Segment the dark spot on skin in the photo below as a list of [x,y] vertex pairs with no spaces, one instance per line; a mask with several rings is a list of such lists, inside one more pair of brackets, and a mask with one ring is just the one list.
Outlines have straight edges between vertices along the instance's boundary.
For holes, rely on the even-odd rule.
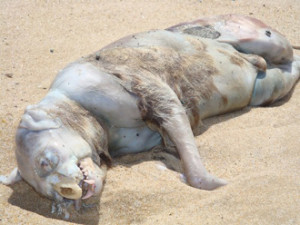
[[95,58],[98,62],[100,59],[100,54],[98,53],[97,52]]
[[136,136],[139,136],[139,133],[137,133]]
[[224,95],[222,95],[222,100],[225,106],[226,105],[228,104],[228,98]]
[[271,31],[268,30],[265,32],[266,36],[271,37]]
[[126,136],[123,136],[123,138],[126,138]]

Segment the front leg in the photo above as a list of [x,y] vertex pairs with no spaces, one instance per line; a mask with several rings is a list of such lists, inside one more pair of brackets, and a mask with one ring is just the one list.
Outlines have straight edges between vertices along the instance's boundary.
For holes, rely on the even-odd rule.
[[300,78],[300,56],[294,56],[294,61],[289,63],[283,64],[276,67],[270,68],[265,71],[267,72],[260,72],[257,77],[252,96],[251,100],[250,105],[255,106],[264,105],[268,105],[282,98],[288,94]]
[[189,121],[185,112],[181,109],[178,113],[169,118],[163,123],[163,127],[167,132],[171,140],[175,143],[176,147],[181,159],[185,177],[189,185],[196,188],[207,190],[212,190],[227,184],[227,182],[221,179],[215,177],[208,173],[203,164],[201,160],[199,152],[197,147],[195,141],[192,130],[190,126]]
[[166,133],[175,145],[181,159],[185,177],[189,185],[196,188],[208,190],[212,190],[226,184],[227,182],[210,175],[205,168],[201,160],[188,117],[180,101],[172,89],[166,84],[157,79],[156,81],[145,86],[145,84],[134,87],[135,92],[140,98],[139,108],[143,119],[161,129],[163,134]]

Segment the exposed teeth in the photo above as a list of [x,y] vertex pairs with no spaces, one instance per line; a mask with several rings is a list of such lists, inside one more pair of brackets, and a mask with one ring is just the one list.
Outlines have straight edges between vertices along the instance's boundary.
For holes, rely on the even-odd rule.
[[89,183],[90,185],[88,186],[88,190],[84,197],[82,197],[82,199],[86,199],[94,195],[95,189],[95,184],[93,183],[96,183],[92,180],[89,180],[88,182],[85,180],[86,181],[83,181]]
[[80,164],[78,166],[80,169],[84,177],[83,176],[83,180],[86,179],[87,175],[88,175],[88,171]]
[[95,181],[89,178],[88,174],[89,172],[83,165],[79,164],[78,166],[80,169],[83,175],[83,179],[80,183],[80,185],[85,193],[82,198],[83,199],[87,199],[94,195],[95,191]]

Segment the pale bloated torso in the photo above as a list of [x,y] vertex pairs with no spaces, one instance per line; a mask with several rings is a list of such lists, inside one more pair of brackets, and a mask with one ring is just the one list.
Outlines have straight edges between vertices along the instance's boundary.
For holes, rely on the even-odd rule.
[[[112,155],[134,152],[145,151],[161,143],[160,134],[148,128],[141,115],[138,104],[141,93],[137,93],[132,81],[136,79],[145,83],[149,77],[162,85],[169,85],[186,108],[192,128],[195,128],[201,124],[201,119],[211,116],[241,108],[249,104],[257,73],[255,68],[245,60],[241,58],[235,50],[229,45],[164,31],[154,31],[152,36],[147,33],[140,34],[118,45],[114,44],[105,48],[99,52],[72,64],[59,73],[50,90],[58,90],[70,98],[76,101],[89,111],[93,113],[108,131],[110,151]],[[152,60],[135,59],[145,55]],[[167,42],[171,37],[172,43]],[[152,38],[156,40],[153,45]],[[160,93],[157,89],[158,98]],[[134,64],[131,59],[136,60]]]

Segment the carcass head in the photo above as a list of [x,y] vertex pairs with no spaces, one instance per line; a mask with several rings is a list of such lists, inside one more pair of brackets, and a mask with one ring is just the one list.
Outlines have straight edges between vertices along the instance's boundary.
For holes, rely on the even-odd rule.
[[[49,198],[53,199],[57,202],[62,202],[65,200],[77,200],[89,198],[93,195],[99,195],[102,191],[106,173],[106,166],[100,164],[100,157],[95,152],[94,146],[90,144],[86,137],[82,137],[80,133],[70,127],[64,125],[60,118],[51,118],[48,113],[38,107],[28,107],[22,118],[16,137],[16,157],[20,174],[36,191]],[[82,129],[88,129],[87,134],[92,134],[91,127],[88,126]]]

